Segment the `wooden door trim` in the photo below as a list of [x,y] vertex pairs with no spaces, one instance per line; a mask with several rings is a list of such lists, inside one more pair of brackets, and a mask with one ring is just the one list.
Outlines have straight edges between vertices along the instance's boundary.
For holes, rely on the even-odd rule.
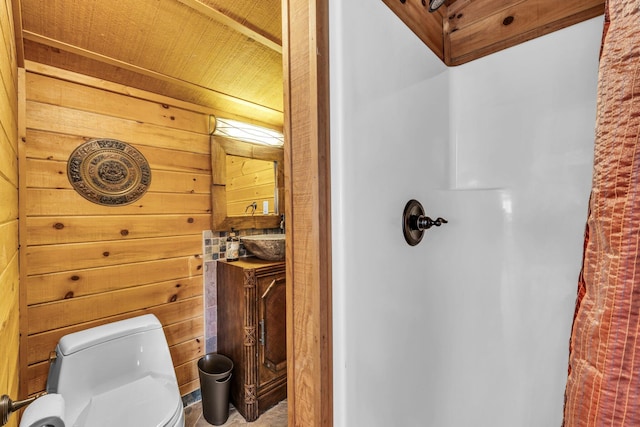
[[332,320],[330,167],[329,120],[329,67],[328,0],[283,0],[283,47],[285,110],[285,179],[287,254],[287,329],[289,426],[333,426]]

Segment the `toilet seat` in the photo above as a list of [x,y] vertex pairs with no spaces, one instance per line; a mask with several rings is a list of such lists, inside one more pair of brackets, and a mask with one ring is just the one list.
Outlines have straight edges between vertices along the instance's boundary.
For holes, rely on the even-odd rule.
[[181,398],[175,391],[175,387],[163,380],[148,375],[144,377],[120,387],[95,395],[81,411],[73,426],[96,427],[169,427],[178,426],[180,421],[183,417],[183,410]]

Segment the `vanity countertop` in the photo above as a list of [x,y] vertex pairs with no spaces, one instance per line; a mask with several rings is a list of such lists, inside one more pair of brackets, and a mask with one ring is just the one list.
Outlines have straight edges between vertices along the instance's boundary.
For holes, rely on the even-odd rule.
[[242,268],[249,269],[254,269],[259,268],[279,265],[284,264],[285,261],[269,261],[260,259],[256,257],[244,257],[234,261],[218,260],[218,262],[228,264],[235,265]]

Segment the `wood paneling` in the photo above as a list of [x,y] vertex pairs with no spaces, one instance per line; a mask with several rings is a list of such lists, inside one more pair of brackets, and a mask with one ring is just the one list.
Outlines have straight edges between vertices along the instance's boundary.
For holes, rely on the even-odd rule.
[[188,0],[144,0],[123,4],[51,0],[43,3],[39,0],[15,0],[23,10],[19,36],[23,40],[26,62],[32,61],[74,71],[90,76],[205,106],[220,112],[264,122],[281,129],[282,125],[282,80],[280,0],[265,0],[258,2],[251,0],[218,1]]
[[27,300],[28,305],[59,301],[63,299],[97,294],[125,288],[132,286],[138,286],[165,280],[173,280],[192,277],[200,273],[202,263],[198,257],[183,257],[172,259],[138,262],[99,268],[92,268],[79,270],[71,268],[70,270],[58,273],[51,273],[27,276],[26,285],[28,289]]
[[428,3],[423,0],[382,0],[446,65],[452,66],[459,65],[600,15],[604,12],[604,0],[449,0],[433,14],[428,12]]
[[[160,260],[187,257],[201,253],[201,245],[198,241],[199,235],[189,235],[186,239],[183,234],[178,236],[161,237],[150,239],[132,239],[116,241],[94,242],[59,245],[33,246],[26,249],[26,253],[30,274],[36,275],[54,272],[85,269]],[[148,250],[153,247],[153,251]]]
[[566,0],[562,1],[550,0],[479,0],[463,2],[459,0],[451,5],[444,21],[445,62],[449,65],[458,65],[507,48],[600,15],[604,12],[604,0]]
[[[111,85],[84,76],[76,82],[73,74],[38,66],[38,72],[26,72],[26,138],[20,154],[25,170],[21,172],[20,194],[24,196],[24,248],[23,252],[25,320],[21,326],[27,356],[23,364],[24,384],[30,394],[43,390],[48,370],[47,356],[62,335],[86,328],[146,313],[155,313],[165,328],[181,391],[187,393],[198,387],[195,364],[204,351],[202,253],[202,231],[211,228],[211,178],[209,136],[209,112],[180,102],[157,101],[158,96],[137,91],[133,97],[126,88],[119,92]],[[153,173],[147,194],[134,203],[124,206],[103,206],[86,200],[70,186],[67,176],[67,160],[74,149],[91,138],[111,138],[130,143],[147,158]]]
[[210,227],[211,215],[207,214],[199,214],[165,215],[160,214],[156,215],[115,215],[106,217],[102,216],[33,217],[27,219],[26,235],[28,246],[54,244],[148,238],[166,236],[166,230],[170,229],[181,235],[195,234]]
[[[20,323],[19,306],[19,285],[18,202],[18,156],[17,152],[18,140],[18,75],[11,0],[0,0],[0,343],[2,356],[0,360],[0,394],[8,394],[13,399],[19,398],[19,327]],[[13,415],[8,422],[7,427],[17,427],[19,418]]]
[[210,195],[204,194],[189,194],[185,195],[152,191],[156,189],[152,177],[152,182],[148,192],[144,197],[129,205],[114,207],[106,207],[98,205],[83,198],[74,190],[60,189],[40,189],[30,188],[26,190],[25,195],[27,199],[26,216],[45,216],[58,215],[63,216],[86,215],[126,215],[131,214],[135,215],[158,214],[180,214],[185,213],[202,214],[211,212]]
[[0,220],[5,221],[17,218],[18,214],[18,193],[15,182],[11,182],[4,177],[0,181],[0,199],[2,202],[0,205]]
[[[61,133],[81,137],[106,137],[118,139],[140,146],[149,146],[206,154],[210,153],[208,134],[202,134],[170,128],[148,123],[142,123],[134,119],[124,119],[101,113],[96,113],[79,110],[70,107],[46,104],[28,100],[26,115],[28,129],[33,129],[55,133]],[[201,121],[209,120],[205,117],[200,117]]]
[[[174,193],[194,193],[209,194],[211,186],[211,176],[203,173],[179,172],[156,170],[153,176],[153,183],[154,188],[162,188],[164,192]],[[30,158],[27,162],[27,167],[30,172],[27,177],[27,186],[31,188],[72,188],[67,176],[67,166],[66,162],[61,162],[43,161]]]
[[33,95],[30,99],[44,104],[58,105],[62,95],[68,102],[67,107],[94,113],[111,115],[118,118],[152,124],[164,127],[195,132],[201,135],[208,133],[208,122],[201,119],[202,113],[174,107],[165,103],[154,103],[150,105],[148,100],[140,99],[123,94],[106,90],[99,88],[89,87],[75,83],[33,73],[28,73],[27,78],[27,85]]
[[[140,148],[153,170],[163,172],[170,171],[207,174],[211,169],[211,161],[209,153],[198,153],[146,146]],[[56,160],[66,162],[69,155],[68,147],[78,144],[78,136],[61,134],[53,134],[49,132],[29,129],[26,134],[29,143],[26,147],[26,154],[29,159]]]

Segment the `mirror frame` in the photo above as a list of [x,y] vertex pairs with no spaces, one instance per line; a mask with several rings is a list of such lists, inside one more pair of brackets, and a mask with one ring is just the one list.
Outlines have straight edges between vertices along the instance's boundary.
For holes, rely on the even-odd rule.
[[[212,231],[228,231],[232,229],[239,230],[257,228],[278,228],[280,224],[280,217],[284,212],[284,151],[282,147],[277,147],[255,144],[211,134],[212,187]],[[226,155],[229,155],[276,162],[276,187],[277,213],[268,215],[258,214],[243,216],[228,216],[227,211],[226,182]]]

